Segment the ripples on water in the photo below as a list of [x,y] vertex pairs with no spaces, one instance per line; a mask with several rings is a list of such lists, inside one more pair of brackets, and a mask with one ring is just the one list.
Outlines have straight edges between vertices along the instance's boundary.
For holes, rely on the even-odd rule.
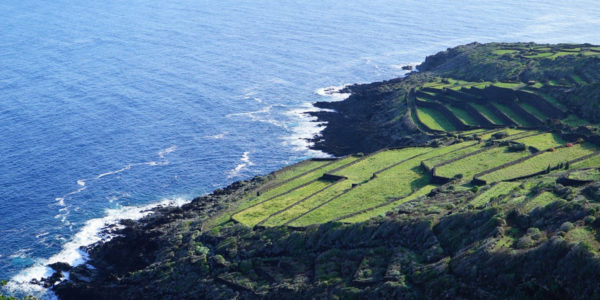
[[464,1],[460,4],[449,1],[312,1],[305,3],[286,1],[29,1],[5,0],[0,3],[1,34],[0,39],[0,217],[0,275],[22,282],[47,271],[37,266],[56,260],[82,261],[83,257],[76,247],[95,241],[98,229],[122,216],[139,217],[139,206],[173,200],[184,201],[237,180],[269,172],[283,165],[323,153],[308,150],[301,137],[310,137],[318,130],[302,112],[313,108],[308,103],[325,99],[323,87],[382,80],[402,75],[401,65],[422,61],[424,56],[460,43],[498,41],[579,42],[600,43],[598,4],[594,1],[565,2],[561,1]]

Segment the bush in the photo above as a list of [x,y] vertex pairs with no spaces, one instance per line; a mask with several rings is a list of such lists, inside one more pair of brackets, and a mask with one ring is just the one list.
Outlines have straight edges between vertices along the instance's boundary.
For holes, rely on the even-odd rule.
[[516,246],[519,249],[523,249],[531,247],[534,245],[534,241],[527,235],[522,237],[517,241]]
[[570,222],[564,222],[560,227],[560,231],[567,232],[574,228],[574,225]]
[[509,147],[508,148],[509,151],[518,152],[525,151],[527,148],[525,144],[521,143],[511,143]]
[[584,218],[584,222],[586,225],[590,225],[593,224],[596,219],[594,216],[588,216]]
[[505,138],[509,136],[507,132],[502,131],[500,132],[494,133],[492,136],[493,139],[501,139]]

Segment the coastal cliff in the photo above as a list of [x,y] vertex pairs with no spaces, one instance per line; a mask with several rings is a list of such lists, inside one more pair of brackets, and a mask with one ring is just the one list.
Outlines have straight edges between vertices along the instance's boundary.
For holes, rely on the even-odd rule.
[[[61,299],[256,299],[366,299],[440,299],[583,299],[600,298],[600,266],[598,233],[600,229],[600,192],[597,155],[600,138],[595,122],[599,115],[600,47],[589,45],[542,45],[527,43],[472,43],[433,55],[406,77],[388,81],[345,87],[351,96],[343,102],[318,102],[315,106],[332,110],[311,113],[328,124],[315,140],[314,148],[342,157],[337,160],[308,160],[264,176],[234,183],[179,208],[161,208],[139,221],[125,221],[112,240],[88,248],[89,263],[75,267],[63,266],[71,278],[51,287]],[[410,194],[399,196],[385,195],[370,207],[353,210],[350,203],[364,204],[377,197],[378,190],[400,191],[404,182]],[[546,156],[542,163],[527,165],[532,171],[516,178],[514,165],[539,159]],[[390,180],[367,194],[359,191],[380,180]],[[488,153],[486,165],[477,171],[475,158]],[[310,198],[326,193],[326,201],[309,206]],[[386,172],[406,162],[414,163],[394,173]],[[529,103],[545,103],[546,109],[531,109]],[[297,222],[312,213],[313,221]],[[295,202],[283,197],[298,193]],[[304,205],[307,212],[290,212]],[[259,221],[252,220],[262,214],[267,216]],[[374,172],[367,168],[381,163]]]

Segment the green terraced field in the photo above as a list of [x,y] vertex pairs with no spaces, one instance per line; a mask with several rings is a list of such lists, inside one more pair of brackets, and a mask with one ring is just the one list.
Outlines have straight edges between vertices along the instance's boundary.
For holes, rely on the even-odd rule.
[[600,172],[598,169],[594,168],[595,169],[591,169],[575,171],[569,173],[568,178],[572,179],[581,180],[600,180]]
[[[350,163],[358,159],[357,157],[351,156],[344,158],[327,165],[314,171],[272,188],[264,192],[252,202],[259,202],[287,191],[292,188],[300,185],[317,179],[325,173]],[[295,172],[301,174],[303,172]]]
[[571,147],[566,147],[558,149],[555,151],[548,151],[533,157],[522,162],[496,171],[482,176],[480,179],[484,180],[489,183],[525,176],[545,170],[548,166],[553,167],[557,165],[577,158],[595,152],[596,148],[588,144],[578,144]]
[[505,114],[511,119],[521,126],[530,126],[531,124],[521,117],[515,113],[508,107],[497,103],[493,103],[494,106],[499,110]]
[[476,174],[493,168],[529,155],[529,152],[525,151],[519,152],[510,152],[507,147],[496,147],[486,151],[470,156],[464,158],[449,164],[436,168],[437,175],[449,178],[451,178],[461,173],[464,179],[469,179]]
[[497,125],[508,125],[503,122],[493,113],[486,107],[482,105],[474,103],[470,103],[470,104],[489,120],[493,123]]
[[419,165],[420,159],[413,159],[388,170],[380,174],[377,178],[362,185],[357,186],[347,193],[341,196],[298,219],[290,224],[294,226],[304,226],[323,222],[383,203],[394,197],[404,197],[429,183],[429,177]]
[[508,128],[503,128],[505,129],[497,130],[492,130],[479,136],[481,139],[486,140],[490,139],[495,133],[500,132],[506,132],[509,136],[505,139],[509,140],[515,137],[532,132],[533,131],[529,131],[520,129]]
[[523,103],[518,104],[523,108],[523,109],[539,118],[540,120],[545,121],[548,117],[543,113],[533,106],[529,105],[531,104]]
[[446,118],[446,117],[439,112],[433,109],[429,108],[422,107],[418,107],[417,110],[419,120],[428,127],[433,130],[448,131],[454,131],[455,129],[453,125]]
[[401,204],[415,199],[419,197],[427,194],[437,186],[435,185],[426,185],[417,191],[406,197],[400,199],[396,201],[391,202],[368,211],[340,220],[340,221],[349,223],[362,222],[374,217],[379,216],[383,216],[387,212],[392,211],[396,207]]
[[594,156],[589,158],[572,164],[570,167],[573,168],[585,168],[596,167],[600,166],[600,155],[596,155]]
[[517,89],[523,86],[524,84],[521,82],[494,82],[493,85],[496,86],[504,88],[515,89]]
[[333,174],[346,177],[354,183],[359,183],[370,178],[374,173],[395,163],[397,163],[412,157],[413,156],[423,153],[423,148],[403,148],[405,149],[383,151],[369,156],[352,165],[332,173]]
[[499,50],[495,50],[491,52],[498,55],[510,54],[519,52],[518,50],[506,49],[501,49]]
[[569,114],[566,118],[561,121],[572,126],[579,126],[589,124],[589,122],[582,119],[573,114]]
[[473,207],[481,207],[486,205],[492,198],[496,198],[500,196],[506,195],[521,184],[517,182],[501,182],[492,186],[488,189],[469,202]]
[[[281,225],[297,217],[311,209],[335,197],[340,195],[351,188],[353,184],[357,184],[365,181],[371,178],[374,173],[407,159],[428,152],[432,148],[418,148],[415,147],[396,150],[389,150],[377,153],[343,169],[334,172],[334,174],[348,177],[348,180],[336,183],[328,189],[301,202],[272,217],[263,224],[269,226]],[[288,203],[288,206],[294,203]]]
[[476,126],[481,125],[473,116],[466,111],[460,108],[453,106],[447,106],[464,124]]
[[276,183],[281,182],[302,174],[309,171],[322,167],[327,164],[333,161],[323,161],[307,160],[291,166],[274,173],[276,177],[274,181]]
[[550,192],[543,192],[536,197],[525,203],[523,207],[523,212],[527,213],[538,207],[543,207],[551,203],[560,199],[560,198]]
[[543,53],[539,53],[532,55],[527,55],[524,57],[531,58],[540,58],[549,57],[553,55],[553,53],[551,52],[541,52]]
[[518,138],[513,141],[524,143],[525,145],[534,147],[539,150],[543,150],[551,148],[561,146],[567,143],[562,139],[561,139],[559,135],[555,133],[544,133],[542,134],[536,135],[522,138]]
[[331,182],[318,180],[305,186],[299,188],[291,192],[263,202],[255,206],[246,209],[233,215],[234,219],[249,226],[254,226],[266,218],[271,214],[292,204],[326,187],[331,185]]
[[320,223],[364,209],[385,203],[391,198],[404,197],[416,191],[429,184],[429,177],[421,167],[420,164],[422,160],[449,152],[459,148],[464,145],[458,144],[437,148],[422,148],[431,150],[418,157],[407,161],[383,172],[374,179],[364,184],[357,186],[347,193],[329,202],[299,218],[289,224],[293,226],[304,226],[312,224]]
[[477,142],[465,142],[463,147],[459,148],[454,151],[441,155],[433,157],[429,159],[423,161],[426,167],[430,168],[430,169],[439,164],[465,155],[466,154],[479,150],[484,144],[477,144]]

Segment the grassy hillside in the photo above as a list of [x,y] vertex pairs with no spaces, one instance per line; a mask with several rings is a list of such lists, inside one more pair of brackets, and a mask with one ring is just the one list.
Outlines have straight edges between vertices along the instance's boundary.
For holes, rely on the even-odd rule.
[[98,298],[164,298],[403,299],[600,299],[600,182],[600,134],[595,123],[600,120],[600,47],[591,45],[508,43],[474,44],[455,47],[426,58],[417,71],[401,79],[347,87],[352,96],[344,101],[316,105],[335,110],[314,113],[320,120],[329,122],[321,137],[315,138],[315,147],[336,154],[338,158],[307,160],[262,177],[240,182],[197,199],[182,208],[161,209],[141,222],[127,222],[117,238],[90,251],[92,268],[81,266],[70,270],[71,281],[58,284],[54,290],[65,299]]

